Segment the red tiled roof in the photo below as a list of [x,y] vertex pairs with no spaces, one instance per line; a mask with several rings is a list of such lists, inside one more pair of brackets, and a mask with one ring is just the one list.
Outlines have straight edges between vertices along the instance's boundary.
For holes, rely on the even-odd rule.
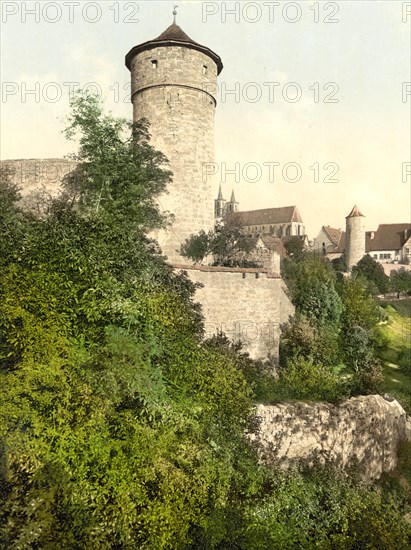
[[346,235],[345,231],[341,231],[341,235],[339,240],[338,245],[334,251],[332,252],[337,253],[344,253],[346,244]]
[[323,230],[327,235],[331,241],[332,242],[337,246],[339,245],[341,237],[343,233],[341,229],[331,228],[333,227],[327,226],[323,226]]
[[404,244],[411,235],[411,223],[399,223],[397,224],[380,224],[374,234],[374,238],[371,238],[373,232],[366,232],[366,251],[391,250],[400,250]]
[[286,223],[294,222],[303,223],[297,208],[296,206],[284,207],[272,208],[248,211],[244,211],[233,214],[235,216],[240,220],[241,225],[246,226]]
[[[369,231],[366,232],[366,252],[390,250],[400,250],[407,240],[407,239],[411,237],[411,224],[380,224],[375,232]],[[336,253],[339,252],[343,253],[345,250],[345,232],[342,233],[338,247],[332,252]],[[370,237],[374,234],[374,238]]]

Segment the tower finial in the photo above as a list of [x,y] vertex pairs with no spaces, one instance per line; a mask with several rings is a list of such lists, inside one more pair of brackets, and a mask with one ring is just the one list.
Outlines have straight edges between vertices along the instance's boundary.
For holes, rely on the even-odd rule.
[[176,24],[177,8],[179,7],[176,5],[174,5],[173,15],[174,17],[173,24]]

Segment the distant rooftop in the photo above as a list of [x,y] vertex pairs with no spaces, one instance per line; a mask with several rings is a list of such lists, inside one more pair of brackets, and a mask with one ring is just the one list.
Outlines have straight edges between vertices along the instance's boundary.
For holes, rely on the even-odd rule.
[[241,224],[245,226],[286,223],[294,222],[303,223],[300,215],[296,206],[284,207],[272,208],[248,211],[244,211],[233,214],[241,220]]
[[411,224],[403,223],[399,223],[397,224],[380,224],[375,232],[366,232],[366,247],[367,251],[386,250],[399,250],[411,236]]

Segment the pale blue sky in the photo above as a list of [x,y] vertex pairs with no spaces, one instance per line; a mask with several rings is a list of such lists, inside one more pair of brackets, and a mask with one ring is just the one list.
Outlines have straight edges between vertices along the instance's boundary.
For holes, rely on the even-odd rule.
[[[177,22],[192,39],[211,48],[222,57],[224,68],[219,79],[220,89],[216,114],[216,158],[220,177],[224,168],[233,169],[238,162],[240,178],[228,174],[222,190],[228,199],[233,187],[242,210],[297,204],[312,239],[323,225],[344,227],[345,217],[356,202],[367,218],[366,229],[374,229],[380,223],[406,222],[410,220],[410,177],[402,182],[402,163],[410,162],[410,118],[411,94],[403,103],[402,84],[410,81],[410,48],[411,4],[400,1],[281,2],[117,1],[89,2],[53,2],[33,2],[8,2],[3,0],[1,69],[3,81],[1,159],[62,157],[73,149],[60,134],[68,108],[69,82],[98,83],[107,107],[120,116],[131,117],[132,109],[127,100],[129,73],[124,64],[124,56],[132,46],[158,36],[171,22],[173,5],[179,5]],[[288,162],[301,169],[301,180],[292,183],[295,172],[291,164],[284,179],[282,172]],[[224,96],[223,88],[239,90],[239,102],[232,94]],[[337,166],[336,183],[323,180]],[[268,163],[277,163],[271,182]],[[37,9],[38,21],[24,10]],[[261,178],[257,173],[249,162],[261,166]],[[323,103],[330,92],[336,103]],[[236,15],[224,14],[224,5],[227,10],[236,10]],[[300,100],[292,102],[296,92],[302,93]],[[39,97],[26,92],[36,87]],[[337,22],[325,23],[327,17]],[[275,93],[270,102],[270,88]]]

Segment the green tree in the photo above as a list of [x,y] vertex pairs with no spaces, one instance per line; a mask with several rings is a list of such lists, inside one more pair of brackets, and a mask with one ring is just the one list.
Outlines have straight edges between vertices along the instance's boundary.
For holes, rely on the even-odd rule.
[[356,478],[348,477],[328,469],[317,469],[309,473],[292,471],[275,477],[272,481],[272,490],[255,504],[247,505],[240,529],[235,531],[227,547],[249,550],[295,548],[308,549],[317,548],[342,550],[371,549],[389,550],[396,548],[405,550],[409,545],[409,527],[402,516],[403,504],[396,498],[386,494],[377,488],[370,487]]
[[294,260],[303,258],[304,254],[304,240],[297,236],[292,236],[285,242],[284,246],[287,251],[288,255]]
[[337,272],[345,272],[346,268],[346,263],[344,254],[337,258],[333,259],[331,262],[332,265],[334,270]]
[[18,186],[13,181],[13,170],[5,164],[0,168],[0,232],[1,236],[0,243],[0,266],[5,265],[10,261],[10,256],[17,250],[22,238],[23,226],[23,217],[20,211],[19,204],[21,197]]
[[[155,198],[166,186],[171,174],[161,169],[166,159],[150,147],[145,122],[134,126],[104,114],[95,98],[78,96],[74,98],[68,136],[80,136],[79,167],[65,182],[65,194],[52,204],[47,217],[39,219],[18,209],[15,190],[5,189],[11,198],[9,209],[0,211],[9,228],[0,273],[0,538],[4,548],[77,549],[263,548],[267,547],[330,547],[338,542],[343,548],[383,540],[386,548],[403,548],[406,535],[402,511],[397,502],[391,503],[341,481],[267,472],[257,461],[255,451],[244,434],[254,429],[250,383],[255,365],[225,341],[202,343],[201,312],[193,302],[194,286],[184,276],[176,275],[154,251],[146,233],[167,223],[158,212]],[[312,361],[294,364],[296,379],[308,376],[315,388],[322,372],[311,373]]]
[[353,267],[352,272],[353,275],[363,277],[371,285],[370,288],[374,294],[380,293],[383,294],[387,292],[389,287],[389,277],[384,272],[383,266],[372,258],[367,254]]
[[192,260],[196,264],[202,263],[205,257],[211,253],[212,247],[213,232],[211,230],[207,233],[202,229],[197,235],[188,237],[185,241],[181,246],[180,251],[181,255]]
[[243,233],[241,223],[239,219],[228,214],[222,221],[217,224],[214,230],[207,233],[201,231],[196,235],[191,235],[182,245],[179,253],[197,263],[201,263],[208,254],[213,255],[215,265],[232,266],[242,266],[246,267],[255,266],[255,263],[247,259],[247,255],[254,249],[255,243]]
[[340,355],[338,338],[338,334],[335,329],[324,326],[317,328],[304,317],[298,320],[294,319],[291,323],[281,327],[280,354],[280,367],[285,368],[291,359],[298,357],[308,360],[312,359],[315,364],[321,364],[329,367],[340,363]]
[[376,345],[380,339],[377,325],[379,321],[379,308],[371,295],[367,281],[359,277],[351,277],[344,280],[341,295],[343,310],[341,317],[340,346],[343,355],[344,361],[352,375],[351,387],[354,394],[377,393],[381,391],[383,379],[382,372],[382,363],[376,356]]
[[341,319],[344,330],[351,330],[358,326],[367,329],[372,329],[379,323],[379,308],[369,291],[368,285],[363,279],[351,277],[344,279],[341,290],[341,298],[343,309]]
[[291,294],[292,301],[296,308],[297,314],[302,315],[317,325],[337,325],[340,317],[342,307],[340,298],[335,289],[335,274],[329,261],[311,254],[307,254],[298,261],[290,260],[283,262],[282,273],[284,277]]
[[392,270],[390,274],[390,280],[389,284],[391,289],[398,293],[398,297],[402,293],[407,294],[411,294],[411,270],[407,270],[402,267],[397,270]]

